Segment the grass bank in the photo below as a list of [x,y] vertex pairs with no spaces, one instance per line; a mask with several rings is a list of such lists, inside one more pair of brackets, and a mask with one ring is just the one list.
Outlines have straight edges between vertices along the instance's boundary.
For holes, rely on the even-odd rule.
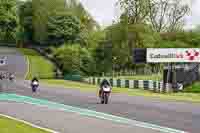
[[[113,93],[119,93],[126,94],[130,96],[141,96],[153,98],[157,98],[163,100],[181,101],[188,102],[200,102],[200,94],[190,93],[177,93],[165,94],[155,93],[148,91],[147,91],[140,89],[136,89],[118,88],[114,87],[113,89]],[[56,86],[63,88],[70,89],[77,89],[81,91],[98,92],[98,86],[86,84],[84,83],[75,82],[71,81],[59,80],[42,80],[41,82],[46,85],[51,87]]]
[[11,119],[4,117],[0,116],[0,133],[49,133],[49,132],[39,129],[31,127],[31,126],[25,124]]
[[26,77],[26,79],[32,79],[32,77],[36,76],[40,78],[53,78],[55,73],[54,72],[55,67],[51,62],[47,60],[43,57],[37,52],[31,49],[26,49],[22,48],[24,49],[19,49],[20,52],[24,54],[27,58],[29,65],[29,69],[28,73]]

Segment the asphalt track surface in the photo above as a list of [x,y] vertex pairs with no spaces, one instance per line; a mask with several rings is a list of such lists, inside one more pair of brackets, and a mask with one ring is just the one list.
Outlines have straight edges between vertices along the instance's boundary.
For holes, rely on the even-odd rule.
[[[1,108],[0,113],[3,113],[9,115],[13,117],[17,117],[19,119],[26,120],[30,122],[47,128],[51,127],[52,128],[56,131],[64,133],[81,133],[85,132],[90,133],[100,133],[104,132],[117,133],[130,133],[132,130],[136,133],[161,133],[158,131],[138,127],[136,126],[128,125],[115,123],[110,121],[107,121],[90,117],[85,117],[75,113],[69,113],[57,110],[49,109],[49,108],[33,106],[28,104],[19,103],[7,102],[0,102],[0,106]],[[48,127],[45,126],[48,125]]]
[[24,78],[25,75],[27,71],[27,66],[25,57],[16,50],[17,49],[12,48],[12,49],[10,48],[0,47],[0,58],[4,56],[6,57],[6,63],[5,65],[1,65],[0,68],[0,72],[5,72],[14,73],[17,78],[22,78],[20,79]]
[[180,102],[160,101],[155,99],[140,97],[132,97],[124,95],[118,94],[112,95],[110,103],[107,105],[103,105],[99,104],[99,100],[95,94],[86,92],[81,92],[77,90],[70,89],[56,88],[41,86],[39,90],[36,94],[32,94],[31,89],[28,81],[18,81],[17,85],[11,85],[3,92],[9,93],[13,93],[21,95],[33,97],[34,98],[47,99],[47,100],[72,106],[84,108],[113,115],[127,118],[135,120],[149,123],[176,129],[185,131],[193,133],[199,133],[200,129],[199,122],[200,124],[200,109],[199,104],[186,103]]
[[[58,88],[60,87],[55,88],[44,86],[40,86],[39,90],[36,94],[32,94],[31,90],[29,86],[29,81],[24,81],[20,80],[15,83],[7,84],[3,91],[5,93],[12,93],[43,99],[47,99],[47,100],[72,106],[84,108],[113,115],[127,118],[135,120],[172,128],[185,131],[192,133],[200,133],[200,127],[199,125],[200,121],[200,109],[199,104],[179,102],[165,101],[161,101],[156,99],[140,97],[131,97],[126,95],[120,94],[116,94],[111,96],[110,103],[107,105],[103,105],[99,104],[99,100],[95,93],[83,92],[77,90],[69,89]],[[129,130],[129,132],[135,131],[134,128],[133,130]],[[142,129],[145,131],[141,131],[146,133],[146,129]],[[93,119],[91,118],[82,118],[85,119]],[[152,131],[148,130],[147,133]],[[23,106],[28,106],[27,104]],[[32,107],[35,108],[37,107]],[[22,108],[25,109],[27,108]]]

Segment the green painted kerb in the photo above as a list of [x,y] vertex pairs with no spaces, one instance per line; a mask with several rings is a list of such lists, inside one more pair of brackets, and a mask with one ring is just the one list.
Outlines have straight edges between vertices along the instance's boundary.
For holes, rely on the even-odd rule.
[[163,127],[148,123],[140,122],[133,120],[125,118],[112,115],[107,114],[94,111],[89,110],[87,109],[83,109],[66,105],[53,102],[47,101],[48,100],[37,99],[25,96],[22,96],[14,94],[0,94],[0,100],[3,101],[12,101],[22,103],[26,103],[39,106],[45,106],[49,108],[62,110],[68,112],[72,112],[77,113],[81,115],[89,117],[93,117],[101,119],[108,120],[115,122],[117,122],[123,124],[127,124],[139,127],[147,128],[163,132],[164,133],[186,133],[186,132],[178,130],[165,127]]

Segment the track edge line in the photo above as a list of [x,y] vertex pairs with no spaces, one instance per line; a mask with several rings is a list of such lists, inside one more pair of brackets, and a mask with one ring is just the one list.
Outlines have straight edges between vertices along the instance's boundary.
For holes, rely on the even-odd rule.
[[52,133],[61,133],[59,132],[58,132],[48,128],[44,128],[34,124],[26,121],[24,120],[19,119],[14,117],[2,114],[0,114],[0,116],[10,119],[23,123],[32,127],[46,131]]

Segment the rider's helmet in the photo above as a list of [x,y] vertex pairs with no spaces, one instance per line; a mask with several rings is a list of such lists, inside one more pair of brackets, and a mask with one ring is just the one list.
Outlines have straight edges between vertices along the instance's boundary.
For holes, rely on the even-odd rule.
[[109,86],[110,86],[110,84],[108,80],[107,79],[103,79],[103,81],[101,83],[101,87],[106,85]]
[[9,76],[12,78],[14,77],[14,74],[12,73],[11,72]]
[[35,77],[33,77],[32,82],[35,81],[39,82],[38,81],[38,79],[35,75]]

